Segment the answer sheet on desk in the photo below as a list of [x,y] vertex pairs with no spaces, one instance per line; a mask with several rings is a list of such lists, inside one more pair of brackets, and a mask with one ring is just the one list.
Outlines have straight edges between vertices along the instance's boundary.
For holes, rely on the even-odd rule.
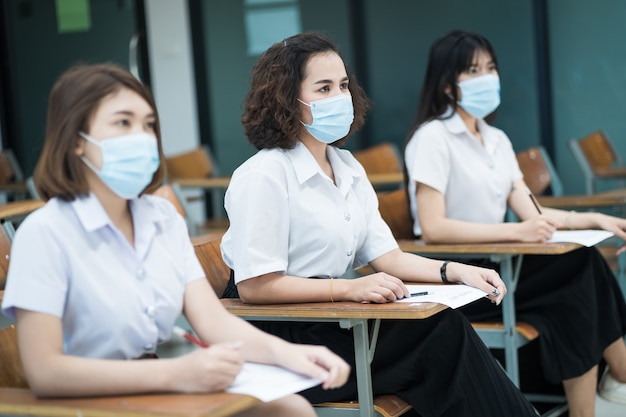
[[268,402],[312,387],[321,383],[321,380],[305,376],[286,369],[279,366],[245,362],[241,371],[231,386],[225,391],[233,393],[247,394],[255,397],[265,402]]
[[593,246],[615,235],[611,232],[603,230],[559,230],[554,232],[551,238],[546,242],[560,242],[577,243],[589,247]]
[[410,303],[425,302],[434,302],[446,305],[451,308],[457,308],[470,303],[482,297],[486,296],[485,292],[476,288],[461,284],[455,284],[453,285],[406,285],[410,293],[415,293],[428,292],[428,294],[396,300],[396,302],[406,302]]

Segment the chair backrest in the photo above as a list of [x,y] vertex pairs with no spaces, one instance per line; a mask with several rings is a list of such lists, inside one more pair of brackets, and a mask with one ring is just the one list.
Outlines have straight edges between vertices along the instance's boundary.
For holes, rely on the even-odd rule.
[[410,211],[410,207],[406,190],[404,188],[386,192],[378,192],[379,210],[383,219],[389,226],[394,236],[397,240],[404,239],[415,239],[413,232],[413,220]]
[[563,187],[559,177],[545,149],[541,146],[537,146],[517,153],[516,155],[519,166],[523,174],[526,183],[533,194],[538,195],[542,195],[550,186],[553,196],[559,196],[563,194]]
[[10,259],[11,241],[10,237],[6,232],[4,227],[0,227],[0,290],[4,289],[8,272],[8,268]]
[[230,269],[223,261],[220,248],[220,243],[223,235],[222,231],[205,236],[200,240],[194,242],[194,249],[208,280],[218,297],[222,296],[227,286],[230,276]]
[[620,159],[614,150],[613,147],[608,138],[603,131],[598,130],[578,140],[578,144],[582,153],[587,161],[589,165],[594,172],[600,169],[605,169],[620,163]]
[[0,153],[0,184],[6,184],[23,181],[23,174],[15,156],[11,149],[3,149]]
[[0,388],[27,388],[28,386],[22,366],[18,348],[17,337],[15,326],[12,325],[7,327],[0,329]]
[[165,158],[168,178],[203,178],[210,177],[215,174],[215,167],[208,148],[204,146],[201,146],[188,152]]
[[383,142],[368,148],[353,152],[354,157],[362,164],[367,174],[382,174],[398,172],[402,172],[403,166],[399,151],[393,143]]

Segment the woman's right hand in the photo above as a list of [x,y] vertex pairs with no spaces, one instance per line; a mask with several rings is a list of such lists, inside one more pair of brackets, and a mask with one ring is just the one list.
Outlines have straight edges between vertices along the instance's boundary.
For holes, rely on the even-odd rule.
[[544,215],[539,215],[516,224],[519,226],[519,235],[517,240],[524,242],[544,242],[552,237],[553,233],[561,226],[556,221]]
[[349,286],[345,299],[351,301],[366,303],[384,303],[407,297],[409,296],[409,292],[405,284],[398,278],[382,272],[376,273],[351,280],[340,280]]
[[224,343],[212,345],[207,348],[198,349],[186,355],[175,359],[175,366],[178,371],[174,373],[172,382],[174,391],[181,392],[211,392],[222,391],[231,385],[242,368],[244,360],[240,350],[240,343]]

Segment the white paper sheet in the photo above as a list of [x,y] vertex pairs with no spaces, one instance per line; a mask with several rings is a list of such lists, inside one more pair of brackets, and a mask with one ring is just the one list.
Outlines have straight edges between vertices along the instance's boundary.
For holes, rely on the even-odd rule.
[[589,247],[593,246],[615,235],[611,232],[600,230],[560,230],[555,232],[547,242],[564,242],[577,243]]
[[246,362],[232,385],[225,391],[233,393],[247,394],[255,397],[265,402],[268,402],[303,390],[320,384],[321,380],[304,376],[278,366]]
[[451,308],[456,308],[465,305],[487,295],[481,290],[461,284],[453,285],[406,285],[410,293],[415,293],[428,292],[428,294],[396,300],[396,302],[406,302],[410,303],[425,302],[437,302],[448,306]]

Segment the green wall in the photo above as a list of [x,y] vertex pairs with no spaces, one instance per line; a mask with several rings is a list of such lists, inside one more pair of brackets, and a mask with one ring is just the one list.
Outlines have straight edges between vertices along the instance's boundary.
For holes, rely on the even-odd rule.
[[48,95],[55,80],[66,68],[78,62],[95,62],[112,61],[128,67],[128,45],[134,30],[134,0],[115,1],[105,0],[90,0],[92,26],[88,31],[72,33],[58,33],[54,0],[3,0],[8,17],[9,57],[7,64],[12,76],[10,90],[12,105],[9,110],[16,137],[6,138],[9,145],[15,152],[25,175],[30,175],[37,161],[44,137]]

